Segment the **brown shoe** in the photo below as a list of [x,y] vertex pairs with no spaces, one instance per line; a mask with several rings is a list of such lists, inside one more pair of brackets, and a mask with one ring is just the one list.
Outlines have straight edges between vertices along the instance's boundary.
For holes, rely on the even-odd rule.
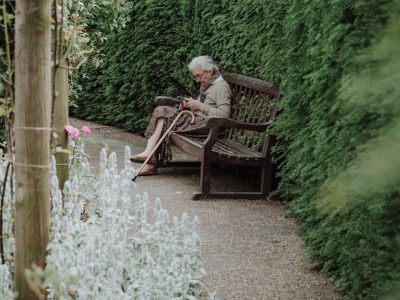
[[153,167],[149,168],[146,169],[145,167],[140,173],[137,173],[137,176],[149,176],[156,175],[158,174],[157,169],[156,167]]
[[[136,163],[143,163],[147,158],[148,157],[144,157],[137,155],[130,157],[130,161]],[[157,163],[157,161],[155,157],[153,156],[147,163],[147,164],[152,165],[156,165]]]

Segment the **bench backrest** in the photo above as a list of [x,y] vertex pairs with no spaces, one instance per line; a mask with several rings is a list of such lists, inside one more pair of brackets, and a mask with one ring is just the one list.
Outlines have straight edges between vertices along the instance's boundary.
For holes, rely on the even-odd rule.
[[[271,121],[275,118],[277,110],[277,102],[280,97],[280,91],[279,87],[272,87],[262,80],[242,75],[225,72],[223,72],[222,75],[224,79],[228,82],[232,90],[231,109],[231,114],[230,118],[240,121],[255,123]],[[238,142],[247,147],[257,151],[261,151],[266,148],[269,138],[267,134],[235,129],[231,128],[228,133],[228,138]]]

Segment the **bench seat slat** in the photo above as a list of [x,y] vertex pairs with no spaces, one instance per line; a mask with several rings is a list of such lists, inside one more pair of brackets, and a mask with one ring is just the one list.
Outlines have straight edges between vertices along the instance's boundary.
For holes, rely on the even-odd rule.
[[232,156],[233,155],[237,154],[239,156],[245,158],[249,157],[250,158],[256,159],[260,157],[263,157],[262,153],[255,151],[252,150],[234,141],[227,139],[219,139],[216,144],[223,149],[227,149],[226,153],[232,152]]
[[[212,150],[215,155],[241,160],[256,160],[263,159],[262,153],[249,149],[242,145],[234,141],[224,138],[226,139],[218,139],[214,146]],[[178,134],[172,133],[171,138],[174,143],[180,144],[185,143],[191,147],[192,151],[185,149],[193,155],[197,156],[201,153],[202,145],[204,141],[204,138],[191,136],[186,136],[182,134]]]

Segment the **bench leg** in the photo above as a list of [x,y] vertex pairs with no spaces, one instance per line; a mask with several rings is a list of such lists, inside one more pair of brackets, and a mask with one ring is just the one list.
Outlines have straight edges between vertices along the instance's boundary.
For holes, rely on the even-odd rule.
[[264,164],[261,171],[260,190],[262,194],[266,196],[266,195],[270,193],[272,189],[271,187],[272,183],[272,165],[270,161],[268,162],[267,160],[267,164]]
[[205,195],[205,196],[210,194],[210,190],[211,170],[211,153],[209,154],[204,151],[203,154],[201,166],[200,184],[200,188],[201,194]]
[[212,149],[218,137],[219,127],[215,127],[210,129],[209,135],[203,144],[203,148],[201,160],[201,169],[200,186],[200,190],[202,194],[206,196],[210,194],[211,167],[212,161]]
[[275,138],[271,137],[270,142],[267,149],[266,156],[262,165],[261,173],[260,192],[265,195],[268,195],[272,190],[272,174],[273,176],[272,167],[272,161],[271,148],[274,143],[274,139]]

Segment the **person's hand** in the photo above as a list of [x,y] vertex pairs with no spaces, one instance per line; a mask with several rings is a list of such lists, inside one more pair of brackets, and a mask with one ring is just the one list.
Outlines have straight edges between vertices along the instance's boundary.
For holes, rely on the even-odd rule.
[[193,111],[203,110],[204,106],[204,104],[192,98],[185,98],[183,103],[185,108],[187,108]]

